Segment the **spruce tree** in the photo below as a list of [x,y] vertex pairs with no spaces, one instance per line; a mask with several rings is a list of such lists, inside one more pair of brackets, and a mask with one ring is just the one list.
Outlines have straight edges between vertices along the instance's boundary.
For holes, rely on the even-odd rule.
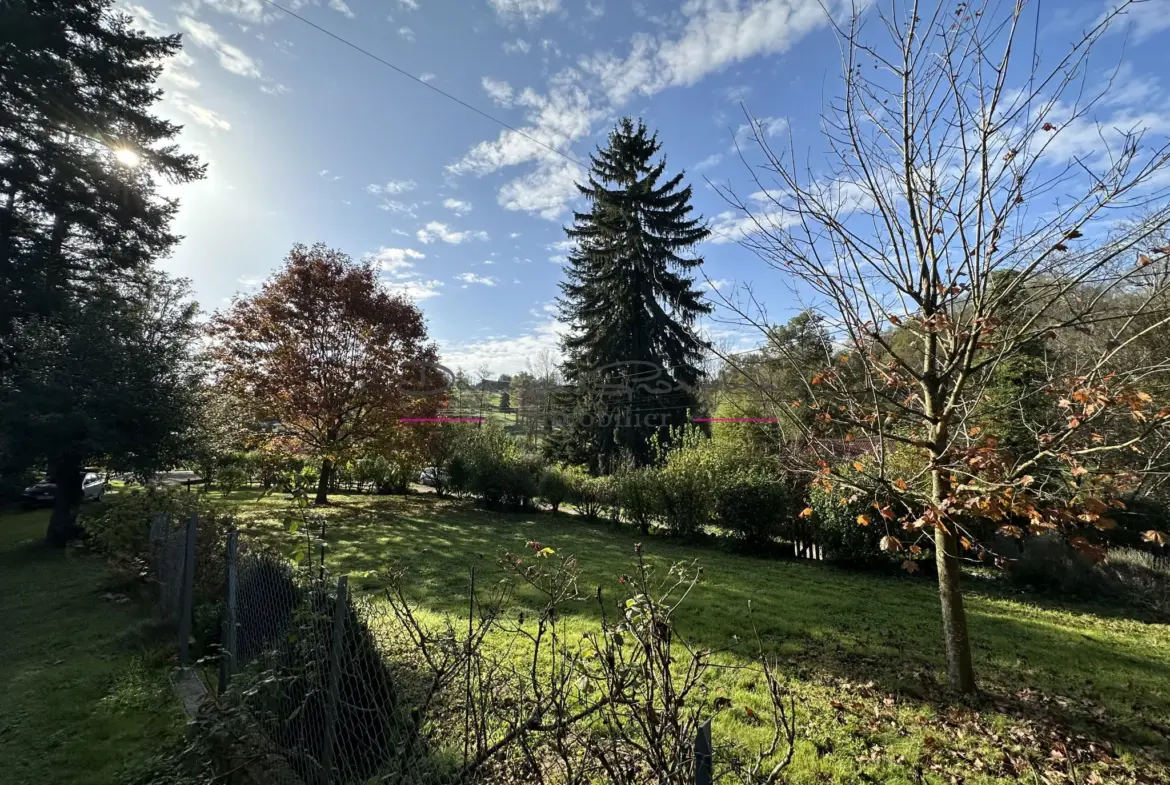
[[555,458],[588,462],[595,472],[612,470],[616,458],[625,456],[640,466],[653,461],[655,435],[665,443],[672,427],[684,424],[697,408],[696,385],[703,376],[698,364],[704,345],[693,333],[695,318],[711,311],[688,273],[703,263],[690,251],[710,234],[701,218],[693,215],[691,187],[683,185],[683,173],[666,178],[666,159],[654,160],[662,146],[643,124],[624,117],[610,135],[607,146],[593,155],[587,184],[577,186],[589,203],[588,211],[575,213],[573,225],[565,232],[577,244],[569,259],[559,301],[560,317],[571,328],[562,345],[567,357],[563,372],[570,389],[563,402],[568,420],[550,444]]

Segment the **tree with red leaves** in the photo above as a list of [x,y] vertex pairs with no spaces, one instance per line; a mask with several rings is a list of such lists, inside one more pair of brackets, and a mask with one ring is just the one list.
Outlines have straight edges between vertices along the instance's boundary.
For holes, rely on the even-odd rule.
[[393,431],[408,427],[398,422],[401,417],[432,416],[439,398],[419,395],[419,369],[431,369],[438,360],[435,345],[429,342],[421,309],[403,296],[390,293],[379,281],[375,267],[320,244],[309,247],[294,245],[283,265],[254,295],[236,298],[228,310],[216,314],[209,327],[218,383],[252,404],[256,420],[276,423],[274,441],[284,449],[322,461],[315,503],[325,505],[336,461],[363,446],[384,443]]

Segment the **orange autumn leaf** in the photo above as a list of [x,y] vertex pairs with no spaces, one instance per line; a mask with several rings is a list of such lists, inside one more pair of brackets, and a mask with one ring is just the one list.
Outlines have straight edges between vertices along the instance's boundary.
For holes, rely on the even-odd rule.
[[887,535],[880,540],[879,546],[883,552],[894,552],[901,551],[903,548],[902,544],[897,538],[890,535]]
[[859,514],[856,518],[857,523],[863,526],[867,526],[870,525],[871,521],[870,517],[866,514]]
[[855,471],[859,472],[863,472],[865,468],[861,462],[854,462],[852,465]]
[[800,512],[799,517],[803,519],[804,518],[808,518],[812,516],[814,511],[811,507],[806,507]]
[[999,534],[1016,539],[1020,539],[1023,535],[1023,531],[1020,527],[1013,525],[1003,525],[997,530]]
[[1148,530],[1143,532],[1141,536],[1143,541],[1165,547],[1170,541],[1170,536],[1164,532],[1156,530]]
[[907,482],[902,478],[897,478],[894,482],[894,486],[899,490],[903,491],[907,490],[908,486]]

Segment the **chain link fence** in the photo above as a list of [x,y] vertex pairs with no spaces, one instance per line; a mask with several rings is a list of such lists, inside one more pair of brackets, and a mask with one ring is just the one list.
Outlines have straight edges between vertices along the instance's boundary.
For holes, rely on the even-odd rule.
[[[223,571],[209,583],[223,587],[215,641],[201,643],[206,656],[197,664],[218,664],[217,710],[235,712],[249,759],[263,770],[263,781],[284,785],[352,785],[374,782],[384,785],[449,785],[507,780],[711,785],[715,780],[710,721],[688,725],[669,777],[646,771],[649,778],[607,777],[604,749],[590,779],[560,777],[585,763],[585,745],[616,731],[617,724],[636,707],[591,714],[597,727],[583,730],[579,723],[559,729],[556,717],[566,718],[586,704],[585,693],[566,686],[577,674],[564,670],[564,698],[560,706],[540,709],[541,690],[519,651],[498,659],[474,655],[483,608],[470,608],[463,631],[450,626],[423,634],[392,600],[352,594],[347,576],[333,577],[322,566],[296,566],[280,554],[241,539],[240,531],[227,533],[222,560],[196,554],[200,520],[194,515],[181,521],[155,515],[150,528],[151,556],[162,614],[177,627],[181,664],[189,665],[196,572]],[[527,746],[529,733],[553,740],[548,747]],[[635,769],[645,764],[628,758],[616,764]],[[546,780],[544,767],[556,768],[558,775]],[[608,712],[615,725],[599,728]],[[560,761],[539,759],[559,754]]]

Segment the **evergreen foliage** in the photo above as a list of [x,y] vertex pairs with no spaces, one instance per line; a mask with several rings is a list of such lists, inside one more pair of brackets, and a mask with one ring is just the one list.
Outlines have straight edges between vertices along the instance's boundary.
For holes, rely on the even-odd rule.
[[690,251],[710,234],[700,217],[692,216],[691,187],[682,185],[683,173],[666,178],[666,159],[654,160],[662,146],[642,123],[624,118],[610,135],[608,145],[591,157],[592,167],[586,184],[577,186],[589,202],[589,211],[577,213],[566,234],[577,246],[570,254],[559,303],[561,318],[571,329],[563,344],[567,359],[563,372],[570,391],[561,397],[569,421],[550,443],[552,456],[570,463],[587,463],[594,472],[611,468],[618,456],[627,455],[639,466],[653,461],[652,437],[669,438],[670,427],[684,424],[697,407],[695,387],[703,375],[697,364],[705,345],[692,332],[697,316],[711,312],[690,274],[703,263]]

